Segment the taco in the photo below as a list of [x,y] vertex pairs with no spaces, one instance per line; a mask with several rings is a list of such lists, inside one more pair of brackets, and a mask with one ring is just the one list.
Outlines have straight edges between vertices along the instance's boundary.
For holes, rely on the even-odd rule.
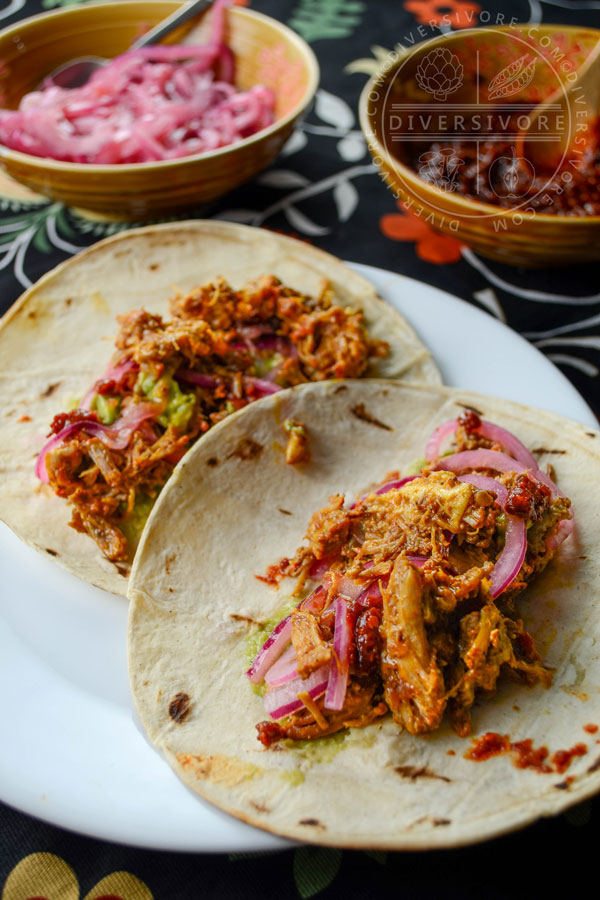
[[[396,849],[456,846],[496,835],[558,811],[599,790],[597,732],[600,721],[598,637],[600,633],[598,544],[600,433],[558,416],[463,390],[374,380],[304,385],[272,397],[217,426],[179,465],[148,523],[130,579],[129,672],[137,710],[148,735],[184,782],[206,799],[243,820],[282,835],[314,843]],[[302,422],[310,441],[311,461],[290,468],[278,440],[282,420]],[[235,451],[249,435],[260,449],[260,461],[241,458]]]
[[374,287],[335,258],[302,242],[262,230],[221,222],[196,221],[143,228],[102,241],[51,272],[29,289],[5,317],[0,332],[5,423],[0,440],[0,462],[4,475],[0,492],[0,516],[17,534],[85,580],[124,595],[133,553],[149,511],[176,463],[196,439],[225,416],[267,394],[305,381],[371,375],[437,383],[441,380],[431,356],[402,317],[375,294]]

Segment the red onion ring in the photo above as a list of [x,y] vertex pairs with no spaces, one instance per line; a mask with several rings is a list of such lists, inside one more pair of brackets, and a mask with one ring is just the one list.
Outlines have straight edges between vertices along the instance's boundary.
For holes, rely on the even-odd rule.
[[[491,422],[484,420],[480,420],[481,424],[474,432],[478,435],[498,443],[516,459],[528,468],[538,469],[538,465],[536,460],[530,452],[517,437],[507,430]],[[425,457],[429,463],[440,456],[444,440],[455,431],[459,424],[458,419],[452,419],[443,423],[435,429],[426,446]]]
[[508,499],[508,489],[494,479],[480,474],[459,476],[459,480],[471,484],[476,487],[496,494],[496,501],[505,513],[507,521],[504,547],[496,560],[491,578],[491,595],[494,599],[507,588],[519,573],[526,555],[527,545],[526,525],[525,520],[506,512],[506,503]]

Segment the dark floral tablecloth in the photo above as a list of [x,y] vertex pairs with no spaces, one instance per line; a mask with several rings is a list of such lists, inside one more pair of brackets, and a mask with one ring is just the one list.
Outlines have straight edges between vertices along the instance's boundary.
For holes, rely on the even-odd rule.
[[[290,25],[312,44],[321,64],[322,80],[313,110],[273,166],[250,183],[213,206],[190,213],[268,227],[305,239],[343,258],[396,271],[447,290],[490,313],[524,336],[560,367],[598,415],[600,411],[600,297],[597,264],[565,269],[525,270],[488,262],[451,237],[440,237],[423,221],[401,209],[373,169],[357,120],[357,99],[367,77],[396,41],[422,40],[441,31],[503,21],[546,22],[600,26],[600,0],[382,0],[253,0],[252,5]],[[191,855],[143,850],[103,842],[66,832],[0,804],[0,882],[3,900],[78,900],[129,900],[258,897],[297,897],[508,898],[554,896],[559,877],[569,872],[573,890],[592,875],[597,849],[596,826],[600,818],[600,799],[592,800],[517,833],[470,848],[416,854],[347,851],[303,846],[281,852],[222,855]],[[34,281],[59,262],[101,238],[133,225],[106,221],[37,197],[0,174],[0,299],[2,313]],[[78,2],[71,0],[0,0],[0,28],[37,12]]]

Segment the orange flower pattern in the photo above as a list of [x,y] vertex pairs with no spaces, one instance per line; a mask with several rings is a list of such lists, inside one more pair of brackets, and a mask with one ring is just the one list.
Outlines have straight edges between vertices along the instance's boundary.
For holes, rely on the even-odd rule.
[[[38,852],[25,857],[13,868],[6,880],[0,900],[81,900],[78,880],[72,868],[60,857],[50,853]],[[145,884],[135,876],[125,871],[114,872],[103,878],[88,892],[83,900],[153,900],[153,895]]]
[[415,242],[415,249],[418,257],[427,262],[435,264],[453,263],[460,260],[463,243],[453,236],[439,234],[423,219],[403,207],[401,202],[397,202],[401,213],[393,213],[382,216],[380,220],[380,228],[383,234],[392,240],[407,242]]
[[404,8],[413,14],[419,24],[433,26],[445,24],[449,25],[456,29],[473,27],[478,24],[478,15],[481,11],[481,4],[467,0],[404,0]]

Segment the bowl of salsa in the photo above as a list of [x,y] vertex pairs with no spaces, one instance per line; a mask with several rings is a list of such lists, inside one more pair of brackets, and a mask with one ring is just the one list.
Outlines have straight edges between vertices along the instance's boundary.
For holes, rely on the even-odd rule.
[[453,235],[484,256],[510,264],[530,266],[560,265],[600,259],[600,163],[598,119],[593,96],[587,96],[581,74],[600,45],[600,30],[546,25],[486,26],[443,35],[410,48],[396,48],[366,85],[360,99],[360,122],[381,175],[404,207],[442,233]]

